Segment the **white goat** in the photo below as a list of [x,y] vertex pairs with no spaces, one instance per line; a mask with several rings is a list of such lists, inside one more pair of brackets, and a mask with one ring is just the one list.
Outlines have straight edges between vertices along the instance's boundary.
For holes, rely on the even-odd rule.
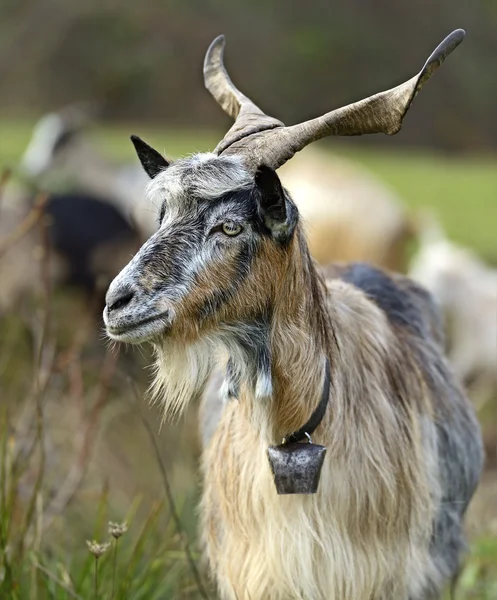
[[476,378],[497,390],[497,270],[486,265],[472,250],[458,245],[448,240],[438,222],[432,216],[429,221],[425,220],[420,232],[420,248],[412,261],[410,268],[410,276],[424,285],[432,294],[446,315],[449,332],[450,348],[450,358],[459,377],[466,383]]

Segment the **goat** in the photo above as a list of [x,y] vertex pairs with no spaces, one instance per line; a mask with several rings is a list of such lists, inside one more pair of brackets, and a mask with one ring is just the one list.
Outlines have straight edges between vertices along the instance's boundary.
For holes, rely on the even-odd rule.
[[435,219],[433,215],[425,219],[420,228],[420,246],[410,265],[410,276],[426,287],[432,294],[446,316],[450,335],[449,356],[456,372],[462,381],[468,385],[478,382],[495,393],[497,389],[497,270],[489,267],[471,250],[451,242],[445,235],[439,223]]
[[[447,55],[461,42],[465,32],[456,30],[438,46],[419,74],[398,87],[291,128],[267,115],[234,87],[222,64],[224,37],[217,38],[208,50],[204,66],[205,85],[235,123],[213,153],[199,154],[171,163],[138,137],[131,137],[143,167],[150,177],[149,196],[162,204],[159,229],[108,287],[104,317],[107,334],[113,340],[131,343],[151,342],[157,355],[154,393],[161,401],[167,418],[182,412],[191,400],[203,395],[215,364],[226,365],[221,393],[204,399],[210,406],[203,413],[218,416],[202,454],[203,496],[201,503],[201,526],[205,552],[222,600],[428,600],[439,596],[444,582],[456,574],[465,544],[461,521],[479,479],[483,459],[480,429],[471,405],[455,381],[443,355],[438,315],[427,292],[408,280],[363,264],[331,268],[321,275],[310,256],[295,204],[282,186],[275,170],[306,145],[324,136],[398,131],[412,100]],[[315,428],[314,441],[328,448],[316,494],[277,495],[267,456],[268,447],[285,439],[302,440]]]
[[[281,169],[282,182],[290,191],[306,224],[311,255],[322,264],[338,261],[363,260],[394,271],[405,271],[407,267],[407,251],[414,234],[410,219],[398,197],[386,186],[361,167],[336,156],[326,156],[323,152],[307,151],[298,156]],[[79,111],[67,109],[44,116],[37,124],[21,162],[22,170],[29,176],[38,178],[54,170],[64,172],[80,189],[109,197],[131,217],[146,238],[157,230],[156,214],[143,194],[146,180],[142,170],[129,166],[117,166],[107,160],[85,132],[85,123]],[[368,218],[373,211],[375,219]]]
[[[139,238],[137,232],[117,209],[104,199],[78,193],[49,194],[42,208],[42,218],[47,227],[47,241],[54,254],[50,262],[50,277],[53,285],[65,283],[80,288],[91,297],[103,295],[101,291],[126,263],[139,246]],[[4,308],[11,306],[30,290],[34,290],[39,283],[40,262],[44,243],[38,227],[33,227],[18,241],[10,247],[5,248],[0,260],[0,277],[2,284],[0,295],[0,306]],[[10,193],[4,198],[0,210],[0,240],[4,240],[19,227],[31,209],[31,203],[24,193],[9,186]]]
[[147,179],[142,170],[134,166],[120,166],[107,159],[87,133],[90,117],[76,107],[67,107],[59,111],[45,115],[35,125],[32,136],[21,158],[19,169],[22,174],[40,184],[50,187],[50,178],[58,175],[68,180],[71,187],[82,193],[99,198],[104,198],[113,205],[138,227],[145,239],[156,230],[156,221],[154,213],[143,200],[143,189]]
[[365,261],[392,271],[406,272],[408,264],[408,250],[415,236],[413,224],[399,197],[392,190],[362,167],[337,156],[327,156],[322,152],[305,150],[281,168],[280,179],[295,200],[306,229],[309,248],[313,257],[323,265],[333,262]]

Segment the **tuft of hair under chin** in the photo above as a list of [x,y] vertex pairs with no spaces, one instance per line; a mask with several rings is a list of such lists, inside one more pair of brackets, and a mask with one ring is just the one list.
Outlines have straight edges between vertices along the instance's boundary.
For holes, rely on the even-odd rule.
[[177,420],[184,412],[192,399],[200,398],[215,363],[215,359],[208,340],[204,339],[188,345],[183,342],[169,341],[155,348],[156,358],[154,369],[154,378],[149,391],[151,402],[162,405],[163,413],[163,420]]

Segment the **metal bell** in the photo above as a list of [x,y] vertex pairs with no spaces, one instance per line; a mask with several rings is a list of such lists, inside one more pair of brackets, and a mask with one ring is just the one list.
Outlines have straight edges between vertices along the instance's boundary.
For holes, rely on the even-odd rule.
[[310,443],[293,442],[269,447],[267,451],[269,461],[274,478],[276,488],[278,495],[289,494],[313,494],[317,492],[322,467],[326,451],[326,447],[308,442]]

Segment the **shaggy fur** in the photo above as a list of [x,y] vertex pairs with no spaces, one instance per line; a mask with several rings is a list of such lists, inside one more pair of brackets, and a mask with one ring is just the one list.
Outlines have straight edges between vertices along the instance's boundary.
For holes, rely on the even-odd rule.
[[[164,403],[166,416],[178,413],[207,389],[201,413],[207,417],[203,460],[204,490],[201,506],[202,536],[208,561],[222,600],[429,600],[439,597],[444,583],[456,573],[465,546],[461,520],[477,483],[482,463],[480,432],[472,408],[457,385],[442,354],[439,316],[428,294],[408,280],[361,265],[329,269],[323,276],[317,273],[299,224],[295,204],[266,169],[264,177],[243,174],[238,163],[214,157],[190,158],[158,175],[151,186],[152,194],[159,194],[164,205],[160,228],[110,286],[104,318],[111,338],[138,343],[149,339],[157,349],[156,393]],[[328,448],[317,495],[277,496],[265,450],[307,421],[321,397],[325,355],[332,366],[329,410],[312,438]],[[241,233],[233,238],[222,233],[222,222],[241,223]],[[217,384],[207,382],[215,364],[227,372],[223,385],[216,370]],[[217,179],[217,194],[201,194],[202,185]]]
[[[263,411],[243,389],[238,401],[227,404],[204,456],[205,491],[202,506],[204,540],[211,565],[219,580],[222,598],[376,599],[437,598],[447,577],[456,573],[464,544],[460,520],[476,484],[481,449],[477,440],[464,447],[468,427],[478,428],[459,389],[453,385],[436,339],[428,333],[435,325],[412,307],[413,321],[400,325],[395,310],[383,312],[378,305],[384,299],[376,295],[371,303],[362,291],[338,279],[328,280],[325,293],[335,340],[326,351],[332,362],[333,389],[330,408],[314,439],[328,448],[318,495],[307,497],[277,497],[264,449],[304,422],[317,404],[321,379],[319,355],[324,349],[316,345],[305,319],[281,319],[273,321],[272,345],[277,363],[292,366],[277,378],[285,384]],[[360,284],[370,277],[388,278],[362,265],[357,276]],[[284,290],[278,299],[286,315],[296,314],[286,302],[289,290]],[[449,467],[458,483],[455,489],[445,489]],[[444,445],[448,430],[452,455],[449,465]],[[417,320],[424,329],[423,336],[415,331]],[[305,375],[314,381],[306,387]],[[306,303],[305,296],[294,300]]]

